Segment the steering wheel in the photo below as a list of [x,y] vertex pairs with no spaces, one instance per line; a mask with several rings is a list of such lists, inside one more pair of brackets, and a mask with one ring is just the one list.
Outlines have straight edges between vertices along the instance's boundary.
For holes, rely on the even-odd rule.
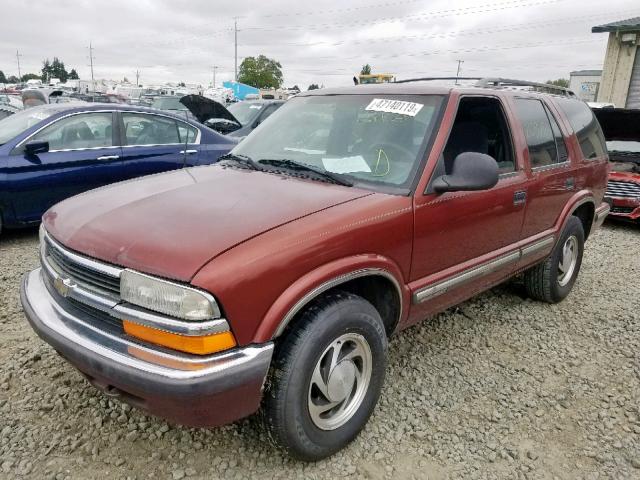
[[370,165],[372,169],[372,175],[391,182],[404,181],[406,178],[398,178],[401,176],[406,177],[407,173],[406,164],[412,163],[415,159],[416,155],[407,148],[397,144],[385,143],[378,143],[369,147],[368,151],[372,153],[373,163]]

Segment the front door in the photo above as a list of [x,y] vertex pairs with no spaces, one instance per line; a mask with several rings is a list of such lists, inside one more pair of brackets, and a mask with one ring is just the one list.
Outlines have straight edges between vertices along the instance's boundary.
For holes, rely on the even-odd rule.
[[23,147],[19,147],[9,156],[8,173],[9,197],[13,205],[17,220],[25,223],[39,221],[43,213],[56,203],[79,193],[111,183],[116,180],[116,175],[120,168],[120,158],[121,152],[118,142],[113,133],[113,112],[84,112],[61,118],[34,135],[27,141],[48,141],[50,151],[32,156],[26,155]]
[[[498,162],[500,177],[496,186],[486,191],[434,193],[427,190],[425,195],[415,195],[415,236],[411,275],[414,307],[412,311],[418,317],[426,311],[441,308],[471,295],[470,288],[477,290],[478,284],[491,283],[496,277],[514,271],[518,258],[517,243],[520,239],[526,200],[526,178],[521,159],[516,156],[504,107],[498,98],[470,96],[460,99],[454,123],[434,175],[450,173],[454,158],[462,152],[477,152],[490,155]],[[438,289],[429,288],[437,285]]]

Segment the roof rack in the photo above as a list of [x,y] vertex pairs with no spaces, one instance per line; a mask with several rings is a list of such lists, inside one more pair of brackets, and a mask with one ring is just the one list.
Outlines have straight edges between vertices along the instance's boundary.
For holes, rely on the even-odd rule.
[[423,77],[411,79],[399,80],[393,83],[406,83],[422,81],[452,80],[459,81],[465,81],[476,80],[475,87],[491,88],[510,87],[532,87],[536,91],[567,96],[568,97],[576,97],[575,93],[571,90],[567,88],[550,84],[535,82],[495,77]]
[[570,97],[576,97],[575,93],[571,90],[567,88],[551,84],[503,78],[492,78],[488,77],[479,80],[476,86],[481,87],[532,87],[538,91],[555,94],[564,95]]

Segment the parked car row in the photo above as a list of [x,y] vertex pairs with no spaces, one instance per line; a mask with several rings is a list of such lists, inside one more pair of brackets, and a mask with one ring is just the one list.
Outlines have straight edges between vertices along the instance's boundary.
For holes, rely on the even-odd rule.
[[[98,388],[151,413],[184,425],[215,426],[250,415],[262,406],[271,437],[292,455],[308,461],[327,457],[354,440],[374,410],[384,382],[390,335],[524,271],[524,287],[530,298],[551,303],[562,301],[571,291],[580,271],[585,242],[602,223],[611,207],[604,200],[609,164],[602,130],[589,107],[560,87],[542,86],[553,94],[502,88],[497,78],[490,87],[434,86],[426,81],[317,90],[296,95],[236,146],[231,139],[178,115],[117,105],[66,108],[50,105],[15,115],[0,148],[3,179],[15,178],[2,206],[12,213],[21,209],[26,222],[34,222],[54,199],[49,191],[54,180],[64,187],[59,197],[69,196],[77,183],[125,178],[184,165],[219,162],[111,185],[59,202],[44,213],[41,229],[41,266],[24,277],[21,293],[22,306],[33,329]],[[238,110],[232,115],[243,126],[256,126],[251,119]],[[81,173],[74,168],[78,159],[84,166]]]

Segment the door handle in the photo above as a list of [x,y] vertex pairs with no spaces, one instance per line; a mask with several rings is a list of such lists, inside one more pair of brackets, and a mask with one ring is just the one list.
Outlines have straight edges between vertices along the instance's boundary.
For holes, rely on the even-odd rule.
[[198,150],[192,149],[188,150],[183,150],[178,153],[180,154],[193,154],[198,153]]
[[514,193],[513,200],[513,204],[516,205],[522,205],[526,203],[526,195],[527,197],[526,191],[517,191]]
[[103,156],[97,157],[98,162],[99,161],[103,161],[118,160],[120,157],[117,155],[106,155],[108,156]]
[[573,190],[575,186],[575,179],[572,177],[568,178],[567,178],[565,182],[565,188],[568,190]]

